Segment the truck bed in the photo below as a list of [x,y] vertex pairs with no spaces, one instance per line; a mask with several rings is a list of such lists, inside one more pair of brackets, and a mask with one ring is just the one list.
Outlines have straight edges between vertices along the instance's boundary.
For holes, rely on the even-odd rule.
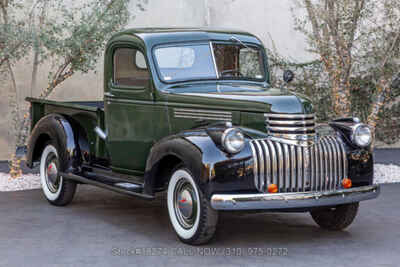
[[104,110],[104,101],[58,101],[35,98],[34,98],[29,97],[25,100],[33,104],[39,104],[43,105],[44,104],[52,106],[67,107],[65,108],[81,109],[91,111]]
[[[103,126],[104,112],[104,101],[57,101],[34,98],[26,98],[27,101],[31,103],[31,116],[32,120],[31,123],[32,129],[38,121],[43,117],[47,115],[52,113],[56,113],[69,116],[75,119],[80,122],[83,114],[92,121],[93,125]],[[87,119],[85,119],[85,123],[87,123]]]
[[99,158],[106,158],[105,145],[103,141],[98,139],[98,137],[95,133],[94,129],[98,126],[102,129],[105,129],[104,114],[104,101],[57,101],[34,98],[26,98],[27,101],[31,103],[31,129],[33,129],[38,121],[42,118],[50,114],[60,114],[77,124],[83,129],[84,129],[90,145],[90,151]]

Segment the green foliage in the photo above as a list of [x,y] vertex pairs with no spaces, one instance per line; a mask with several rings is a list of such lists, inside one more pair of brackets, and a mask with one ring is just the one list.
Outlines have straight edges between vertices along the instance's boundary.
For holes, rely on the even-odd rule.
[[[286,87],[295,92],[303,94],[309,97],[313,102],[318,122],[327,122],[335,117],[332,107],[332,102],[330,85],[323,67],[323,63],[318,60],[302,63],[298,63],[292,62],[280,55],[275,50],[267,50],[271,71],[271,82],[273,87]],[[378,118],[376,136],[378,140],[388,144],[392,144],[400,140],[400,74],[393,80],[391,93],[387,98],[384,106],[382,107]],[[372,69],[366,69],[361,73],[354,73],[351,79],[350,94],[351,110],[352,116],[359,117],[362,121],[366,121],[369,115],[371,106],[373,104],[376,87]],[[292,70],[296,75],[294,80],[288,84],[284,84],[282,76],[284,70]]]
[[47,19],[44,29],[40,34],[39,37],[47,53],[42,55],[44,59],[50,58],[56,71],[49,74],[50,90],[41,96],[46,98],[56,86],[71,75],[76,72],[86,73],[95,70],[99,59],[103,52],[105,42],[129,20],[130,16],[128,9],[129,0],[97,0],[95,1],[88,1],[80,6],[68,7],[62,2],[54,2],[58,14]]
[[[12,131],[15,136],[15,145],[20,146],[25,144],[29,126],[29,114],[25,113],[23,117],[20,113],[24,110],[18,107],[18,91],[12,66],[32,51],[34,55],[31,88],[34,88],[38,66],[45,61],[50,61],[53,68],[49,75],[48,87],[41,92],[40,97],[45,98],[60,84],[77,72],[84,73],[95,70],[103,52],[105,43],[114,33],[122,28],[128,21],[130,17],[128,9],[129,0],[96,0],[80,1],[82,5],[74,1],[44,0],[34,0],[30,2],[21,0],[0,0],[0,80],[5,79],[11,80],[13,85],[10,94],[9,106],[11,111]],[[12,159],[14,163],[19,159],[14,155]],[[12,164],[15,168],[19,168],[19,164]],[[141,6],[148,4],[145,0]]]
[[0,0],[0,73],[5,74],[4,66],[6,62],[10,62],[10,64],[13,64],[24,56],[25,56],[28,50],[30,44],[29,40],[30,40],[31,35],[29,27],[23,19],[17,17],[17,12],[24,12],[22,5],[22,1],[10,1]]
[[[275,51],[271,53],[271,59],[276,69],[275,73],[287,68],[292,69],[297,75],[296,81],[288,86],[311,97],[314,101],[319,120],[325,121],[335,117],[346,116],[356,116],[370,125],[376,134],[377,139],[389,144],[398,141],[400,137],[399,95],[396,83],[391,86],[391,81],[399,77],[400,63],[400,0],[339,0],[299,0],[297,8],[293,10],[295,25],[295,29],[304,34],[309,45],[308,51],[315,54],[316,61],[303,64],[292,63],[278,55]],[[306,15],[299,16],[298,10],[304,11]]]

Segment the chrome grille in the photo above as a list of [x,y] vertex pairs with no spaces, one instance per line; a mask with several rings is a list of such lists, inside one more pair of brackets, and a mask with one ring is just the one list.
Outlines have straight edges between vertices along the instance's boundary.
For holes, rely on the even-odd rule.
[[252,140],[250,143],[254,161],[254,181],[258,190],[262,192],[267,192],[268,185],[272,183],[277,185],[279,192],[327,191],[336,190],[341,186],[341,180],[347,176],[348,165],[343,143],[339,138],[332,136],[325,136],[317,143],[311,146],[301,146],[293,145],[269,139],[264,139]]
[[279,114],[265,113],[266,128],[269,134],[278,137],[282,137],[288,139],[292,139],[296,140],[300,139],[304,140],[313,138],[315,135],[315,114]]

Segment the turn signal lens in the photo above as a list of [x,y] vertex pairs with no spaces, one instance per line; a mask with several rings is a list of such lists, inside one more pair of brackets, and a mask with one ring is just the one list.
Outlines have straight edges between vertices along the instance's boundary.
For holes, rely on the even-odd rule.
[[268,187],[268,192],[271,193],[276,193],[278,192],[278,188],[276,184],[269,184]]
[[342,180],[342,186],[345,188],[350,188],[352,187],[352,183],[351,179],[346,178]]

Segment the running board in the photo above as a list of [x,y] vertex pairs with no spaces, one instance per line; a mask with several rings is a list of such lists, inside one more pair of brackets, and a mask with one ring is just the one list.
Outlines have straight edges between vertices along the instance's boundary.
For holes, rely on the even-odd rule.
[[150,200],[155,198],[155,196],[143,193],[143,187],[144,186],[131,183],[123,182],[115,183],[111,184],[102,182],[101,181],[97,181],[93,179],[89,179],[75,174],[67,173],[60,172],[60,176],[64,177],[68,179],[76,181],[81,183],[93,185],[99,187],[110,190],[116,192],[146,199]]

